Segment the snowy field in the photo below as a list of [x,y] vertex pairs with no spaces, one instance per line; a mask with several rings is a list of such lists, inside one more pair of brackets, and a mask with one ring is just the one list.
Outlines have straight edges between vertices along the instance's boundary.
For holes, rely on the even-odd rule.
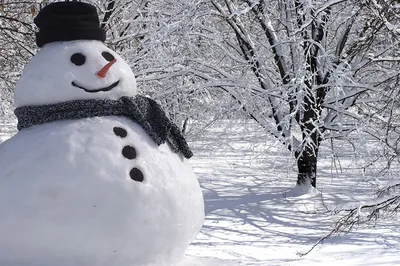
[[[369,170],[364,171],[360,168],[361,162],[344,143],[334,164],[327,142],[321,152],[317,183],[320,194],[312,196],[289,197],[286,192],[294,186],[296,178],[294,162],[286,151],[267,135],[263,134],[253,125],[237,123],[221,124],[208,128],[204,134],[192,137],[190,144],[195,154],[191,162],[203,188],[206,208],[206,220],[202,230],[187,252],[187,260],[179,266],[296,265],[372,265],[377,266],[400,265],[400,233],[399,220],[381,221],[373,227],[362,225],[354,232],[328,240],[304,257],[298,254],[307,252],[320,237],[328,233],[332,227],[335,219],[329,211],[338,204],[373,199],[374,182]],[[0,142],[15,134],[15,121],[1,124]],[[371,143],[371,151],[375,151]]]

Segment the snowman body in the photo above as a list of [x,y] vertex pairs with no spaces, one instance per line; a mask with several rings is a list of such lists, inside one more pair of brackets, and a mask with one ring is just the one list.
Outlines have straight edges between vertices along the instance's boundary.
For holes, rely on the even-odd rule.
[[[139,124],[125,117],[115,116],[100,116],[81,119],[65,119],[24,128],[0,146],[0,265],[15,266],[108,266],[171,265],[181,259],[185,250],[199,231],[204,219],[204,206],[202,194],[198,181],[186,159],[180,154],[173,151],[167,142],[158,146]],[[123,96],[134,97],[137,93],[134,75],[123,59],[99,41],[70,41],[66,42],[53,42],[45,45],[26,66],[16,88],[15,97],[15,107],[54,104],[83,99],[88,100],[106,99],[116,100]]]
[[[72,121],[60,121],[31,127],[23,130],[0,146],[0,167],[2,171],[0,182],[0,265],[42,265],[105,265],[169,265],[179,260],[201,227],[204,215],[202,194],[196,177],[185,159],[172,151],[168,144],[157,146],[146,134],[140,126],[124,118],[111,116],[83,119]],[[142,173],[142,181],[134,181],[130,174],[133,168]],[[134,159],[127,153],[123,154],[124,147],[132,147],[135,151]]]

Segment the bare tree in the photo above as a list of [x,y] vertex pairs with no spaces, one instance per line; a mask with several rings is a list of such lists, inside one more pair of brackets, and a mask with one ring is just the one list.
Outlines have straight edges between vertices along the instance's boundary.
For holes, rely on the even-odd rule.
[[[200,118],[205,112],[209,115],[215,111],[215,106],[208,106],[209,112],[199,111],[207,100],[210,91],[199,88],[201,84],[196,82],[197,77],[191,71],[187,71],[187,58],[196,58],[199,47],[191,43],[192,25],[191,23],[196,16],[195,1],[177,1],[167,0],[154,2],[146,0],[136,1],[122,1],[99,2],[98,6],[105,14],[103,24],[110,36],[108,44],[122,54],[134,70],[137,80],[139,89],[142,93],[150,95],[164,105],[173,120],[182,126],[182,130],[186,130],[188,118]],[[108,7],[113,3],[113,8]]]
[[196,3],[192,9],[196,10],[190,22],[190,44],[185,47],[195,49],[196,53],[185,56],[185,76],[191,76],[192,81],[218,96],[223,91],[247,114],[267,131],[280,140],[293,154],[297,162],[298,172],[297,184],[306,190],[316,186],[316,175],[318,154],[321,141],[331,137],[345,137],[368,120],[376,116],[369,111],[380,106],[387,105],[389,97],[388,92],[396,83],[398,78],[399,62],[396,54],[398,49],[398,34],[391,23],[396,20],[395,1],[359,1],[341,0],[319,1],[283,0],[268,1],[236,0],[204,0]]
[[34,40],[34,30],[32,21],[37,11],[38,1],[18,1],[4,0],[0,2],[0,86],[2,90],[0,96],[2,103],[1,108],[1,112],[4,116],[5,113],[9,114],[11,110],[13,91],[15,83],[23,67],[34,53],[34,48],[33,44]]

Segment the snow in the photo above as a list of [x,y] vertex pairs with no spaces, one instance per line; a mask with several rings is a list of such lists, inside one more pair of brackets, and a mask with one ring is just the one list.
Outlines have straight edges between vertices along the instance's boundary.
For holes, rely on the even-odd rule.
[[[200,180],[205,198],[206,218],[203,228],[197,238],[188,248],[186,259],[175,266],[227,266],[284,265],[299,266],[310,265],[383,266],[400,265],[400,231],[397,217],[392,220],[381,220],[374,227],[360,226],[351,233],[328,240],[305,256],[298,255],[309,250],[320,237],[328,233],[336,219],[331,213],[337,205],[371,200],[374,196],[375,189],[365,180],[371,179],[359,170],[359,164],[348,150],[342,147],[336,155],[340,159],[341,171],[337,172],[332,168],[331,153],[326,145],[322,147],[318,169],[317,185],[319,193],[293,197],[285,195],[291,188],[295,187],[295,165],[288,153],[267,134],[263,135],[257,127],[250,123],[230,121],[209,128],[205,133],[190,142],[195,154],[190,162]],[[3,139],[15,133],[15,120],[1,127]]]
[[340,159],[341,171],[335,172],[328,144],[324,143],[320,155],[317,181],[318,191],[288,195],[288,191],[298,192],[298,188],[294,189],[296,177],[295,164],[288,153],[266,133],[264,133],[252,123],[245,122],[226,121],[208,130],[203,137],[197,137],[190,143],[194,149],[195,157],[190,161],[198,175],[204,192],[206,209],[206,221],[196,240],[192,243],[187,252],[189,261],[181,265],[204,265],[336,265],[400,265],[400,231],[397,217],[392,220],[381,220],[374,227],[360,226],[347,235],[339,236],[328,240],[305,256],[298,255],[309,251],[319,238],[329,233],[337,218],[331,214],[337,205],[352,202],[366,201],[374,198],[375,187],[363,180],[370,180],[360,168],[360,162],[355,160],[349,149],[343,147],[337,151],[336,157]]
[[288,198],[294,197],[295,198],[304,198],[313,197],[319,195],[319,193],[318,189],[315,188],[310,185],[305,186],[296,184],[293,188],[284,193],[284,196]]
[[[22,75],[16,86],[15,95],[15,106],[34,105],[49,104],[81,99],[117,99],[123,96],[134,96],[137,91],[135,77],[127,63],[117,54],[105,46],[101,41],[84,41],[55,42],[47,44],[37,53],[25,67]],[[104,78],[99,78],[96,73],[105,66],[108,62],[102,55],[103,52],[109,52],[117,59]],[[72,85],[72,81],[79,86],[88,90],[96,90],[110,86],[119,80],[119,85],[109,91],[102,91],[94,93],[87,93],[82,89]],[[76,53],[80,53],[85,56],[86,60],[84,64],[77,66],[71,62],[71,56]]]
[[[59,121],[31,127],[21,131],[0,145],[0,265],[15,266],[66,266],[70,265],[87,266],[131,265],[133,261],[141,265],[152,263],[161,266],[167,265],[180,260],[189,244],[199,232],[204,219],[204,203],[199,183],[190,166],[184,158],[173,152],[167,144],[157,146],[140,126],[123,117],[98,117],[71,121]],[[122,155],[121,150],[125,145],[133,145],[138,155],[134,160],[129,160]],[[136,182],[130,178],[129,173],[132,168],[139,168],[144,176],[144,182]],[[113,133],[114,126],[126,129],[128,135],[122,139]]]

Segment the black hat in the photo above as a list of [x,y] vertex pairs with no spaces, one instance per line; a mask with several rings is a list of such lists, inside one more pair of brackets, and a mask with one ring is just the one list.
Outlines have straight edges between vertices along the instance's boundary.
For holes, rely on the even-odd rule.
[[87,40],[98,40],[104,42],[106,38],[106,35],[104,29],[100,28],[98,15],[95,7],[87,3],[79,2],[73,1],[75,2],[55,2],[44,7],[34,19],[34,23],[38,26],[39,30],[36,34],[36,43],[40,48],[47,43],[58,41]]

